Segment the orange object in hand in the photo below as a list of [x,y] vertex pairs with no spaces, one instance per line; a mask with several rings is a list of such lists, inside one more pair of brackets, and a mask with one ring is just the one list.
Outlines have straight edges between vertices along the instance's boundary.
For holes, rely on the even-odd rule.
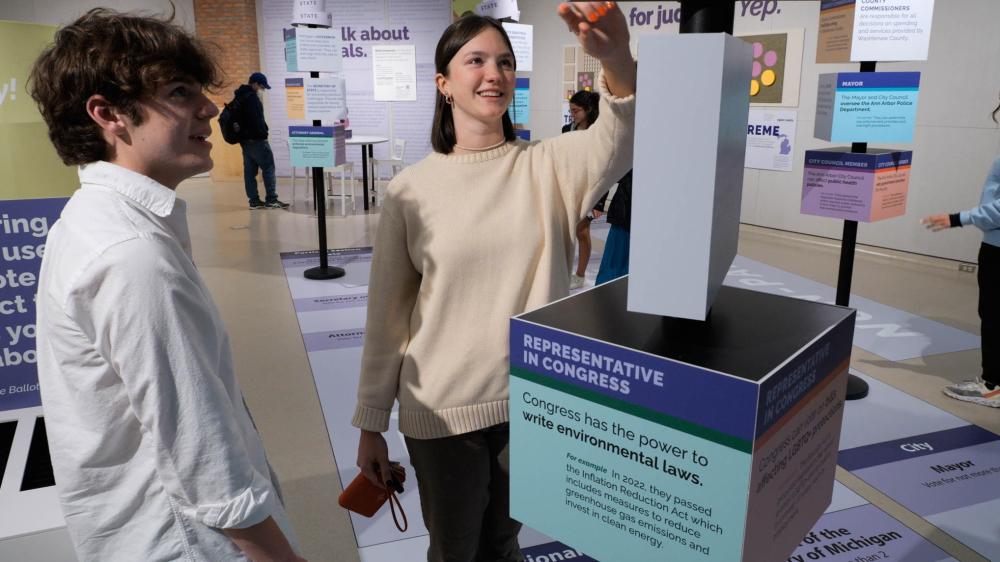
[[[397,527],[401,532],[405,532],[408,525],[406,516],[399,501],[394,492],[403,493],[402,484],[405,480],[405,469],[398,463],[392,462],[389,467],[393,479],[383,488],[375,485],[361,473],[343,490],[338,499],[339,506],[367,517],[372,517],[388,499],[393,513],[393,517]],[[398,506],[403,519],[403,525],[399,524],[396,514],[396,506]],[[376,466],[375,473],[381,473]]]

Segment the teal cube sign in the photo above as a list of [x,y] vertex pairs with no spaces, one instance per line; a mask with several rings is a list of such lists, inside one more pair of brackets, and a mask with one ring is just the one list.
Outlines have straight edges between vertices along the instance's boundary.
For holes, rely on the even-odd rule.
[[912,142],[916,120],[916,114],[920,77],[920,72],[855,72],[851,73],[836,73],[820,75],[818,84],[816,118],[814,133],[815,138],[833,142]]
[[[723,286],[706,324],[625,311],[626,277],[512,319],[510,364],[511,460],[511,513],[514,518],[597,560],[761,561],[786,559],[826,508],[831,497],[853,326],[852,310]],[[788,321],[773,320],[797,311],[801,315]],[[786,336],[776,343],[776,324]]]

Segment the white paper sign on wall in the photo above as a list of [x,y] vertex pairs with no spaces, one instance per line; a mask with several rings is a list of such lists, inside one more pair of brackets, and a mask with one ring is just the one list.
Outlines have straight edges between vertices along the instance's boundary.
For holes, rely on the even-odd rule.
[[373,94],[375,101],[416,101],[416,62],[415,45],[376,45],[372,47],[372,62]]
[[514,52],[517,64],[517,71],[532,72],[533,43],[533,27],[530,25],[504,22],[502,24],[510,39]]

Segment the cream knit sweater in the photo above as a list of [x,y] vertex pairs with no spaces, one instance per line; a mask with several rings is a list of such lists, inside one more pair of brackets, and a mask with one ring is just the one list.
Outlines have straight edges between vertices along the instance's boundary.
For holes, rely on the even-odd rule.
[[611,97],[602,81],[600,118],[589,129],[531,143],[516,141],[484,153],[453,155],[434,153],[402,171],[389,185],[380,219],[372,264],[368,312],[358,403],[352,422],[358,428],[379,432],[387,430],[394,399],[399,401],[399,431],[412,438],[427,439],[460,434],[508,422],[508,341],[510,317],[566,296],[574,250],[574,227],[601,195],[631,167],[635,98]]

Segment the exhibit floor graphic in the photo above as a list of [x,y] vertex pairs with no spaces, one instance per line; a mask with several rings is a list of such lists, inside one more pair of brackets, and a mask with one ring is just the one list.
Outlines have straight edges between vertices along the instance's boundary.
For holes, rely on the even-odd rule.
[[830,562],[868,562],[896,560],[906,562],[940,562],[956,560],[911,529],[838,482],[834,484],[832,504],[786,562],[801,562],[813,560],[822,560]]
[[870,385],[869,396],[863,399],[846,403],[838,464],[892,499],[990,560],[1000,559],[1000,436],[963,420],[921,400],[852,369]]
[[[318,264],[318,251],[281,253],[281,258],[323,412],[332,450],[339,469],[341,482],[346,486],[358,473],[356,461],[358,430],[349,423],[355,409],[367,308],[371,248],[332,249],[328,253],[329,264],[345,269],[345,275],[339,279],[320,281],[306,279],[302,272]],[[399,495],[410,525],[406,533],[398,532],[388,508],[382,508],[372,519],[351,513],[351,520],[363,562],[395,562],[420,558],[427,547],[427,532],[422,520],[416,482],[402,435],[398,430],[398,413],[394,411],[386,437],[391,458],[404,464],[408,475],[404,493]],[[526,528],[520,536],[522,547],[550,543],[552,539]]]
[[[281,258],[319,395],[332,448],[345,484],[357,474],[355,463],[357,431],[350,423],[355,403],[367,303],[371,248],[331,249],[330,264],[345,268],[346,276],[332,281],[305,280],[301,272],[319,262],[317,251],[282,253]],[[878,508],[837,483],[831,506],[812,530],[818,537],[802,544],[788,561],[820,559],[847,562],[857,560],[900,560],[924,562],[953,559]],[[936,441],[910,438],[969,427],[969,423],[878,381],[865,377],[873,389],[868,400],[847,403],[841,440],[842,455],[861,448],[898,440],[927,442],[936,448]],[[934,509],[913,510],[990,559],[1000,559],[1000,540],[995,529],[986,529],[1000,510],[996,495],[1000,495],[1000,461],[988,455],[996,440],[945,452],[963,459],[923,459],[925,467],[960,464],[971,461],[978,471],[955,469],[957,477],[997,466],[993,473],[970,478],[979,491],[954,490],[966,507],[954,505],[954,501],[929,502]],[[428,543],[420,512],[416,482],[412,481],[401,498],[410,522],[410,531],[400,534],[386,508],[370,519],[352,514],[352,522],[363,562],[384,562],[422,558]],[[883,487],[879,475],[893,475],[891,467],[875,466],[850,470],[878,489],[892,488],[887,494],[902,505],[925,504],[921,495],[938,489],[945,497],[956,484],[944,485],[945,472],[920,479],[905,478],[915,484],[893,488],[891,480]],[[807,297],[811,295],[808,284],[823,286],[739,256],[729,279],[757,279],[772,285],[742,283],[738,286],[788,294],[775,288],[785,287]],[[550,562],[556,560],[594,560],[584,553],[526,528],[520,539],[527,562]],[[403,462],[413,474],[394,414],[388,438],[391,457]],[[595,250],[588,265],[588,286],[592,285],[601,253]],[[923,482],[942,481],[930,489]],[[926,349],[943,349],[932,342]],[[602,229],[591,230],[597,239]],[[823,552],[807,556],[818,547]]]
[[[978,336],[930,319],[919,316],[852,294],[850,303],[857,311],[854,339],[854,345],[891,361],[904,361],[910,359],[979,348],[981,344]],[[734,260],[724,284],[728,285],[806,300],[833,304],[835,297],[835,288],[738,255]]]

